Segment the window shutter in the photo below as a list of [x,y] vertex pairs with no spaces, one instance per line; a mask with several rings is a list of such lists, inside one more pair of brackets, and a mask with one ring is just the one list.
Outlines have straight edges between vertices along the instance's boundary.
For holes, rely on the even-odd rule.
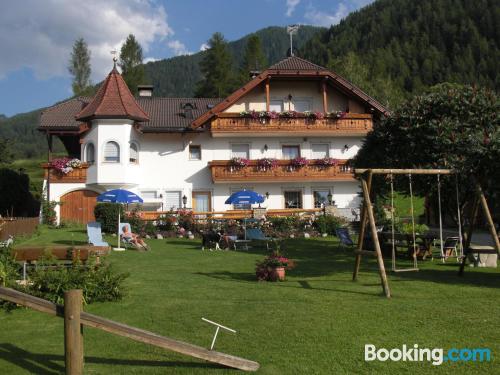
[[329,156],[329,145],[327,144],[313,144],[312,147],[312,158],[315,159],[319,159],[324,158]]
[[105,161],[110,162],[119,162],[120,160],[120,154],[119,145],[115,142],[107,142],[105,146],[104,153],[104,157]]
[[137,163],[138,161],[138,149],[136,144],[135,143],[131,143],[130,146],[129,155],[129,161],[132,163]]
[[181,208],[181,192],[179,191],[168,191],[166,192],[165,193],[165,208],[168,210],[174,209],[175,210]]
[[249,159],[249,145],[247,144],[233,144],[232,147],[232,157],[237,157],[242,158]]
[[92,143],[88,143],[86,149],[85,161],[91,164],[95,162],[95,151],[94,146]]

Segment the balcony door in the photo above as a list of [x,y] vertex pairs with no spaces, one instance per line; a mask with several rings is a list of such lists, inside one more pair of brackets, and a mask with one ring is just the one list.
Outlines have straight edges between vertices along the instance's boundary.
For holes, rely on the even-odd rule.
[[211,211],[211,193],[209,192],[193,192],[192,195],[192,205],[193,211],[198,212],[204,212]]

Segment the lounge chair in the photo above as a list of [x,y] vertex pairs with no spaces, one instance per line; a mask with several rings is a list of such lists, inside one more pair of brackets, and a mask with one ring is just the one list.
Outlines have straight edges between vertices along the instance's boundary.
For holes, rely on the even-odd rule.
[[453,256],[457,258],[458,262],[459,258],[457,250],[459,243],[459,237],[447,237],[443,245],[443,256],[445,261],[448,258]]
[[122,222],[120,224],[119,233],[122,243],[127,247],[139,248],[137,245],[132,242],[132,238],[130,237],[124,237],[123,234],[123,227],[127,227],[129,233],[131,233],[132,232],[130,223]]
[[275,238],[267,237],[265,235],[260,228],[249,228],[247,229],[246,230],[246,239],[248,240],[265,242],[266,244],[267,249],[269,249],[269,242],[271,242],[275,240]]
[[336,234],[340,241],[340,244],[343,248],[343,246],[352,247],[354,246],[354,243],[350,236],[349,232],[347,228],[336,228]]
[[103,241],[101,229],[101,224],[98,222],[88,222],[87,227],[88,243],[93,245],[94,246],[104,246],[108,247],[109,245],[107,242]]

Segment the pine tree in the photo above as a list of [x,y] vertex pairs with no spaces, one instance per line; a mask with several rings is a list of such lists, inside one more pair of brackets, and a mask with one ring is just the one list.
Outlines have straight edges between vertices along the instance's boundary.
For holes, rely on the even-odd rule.
[[240,70],[240,83],[242,84],[246,83],[249,79],[249,73],[253,71],[262,71],[267,65],[267,60],[263,52],[262,48],[261,41],[258,35],[254,34],[248,38],[244,54],[242,66]]
[[122,75],[129,88],[132,93],[137,93],[137,86],[145,83],[145,76],[144,67],[142,63],[143,59],[143,54],[141,45],[138,42],[133,34],[130,34],[121,48],[119,65],[122,70]]
[[208,42],[209,48],[200,64],[200,69],[203,76],[202,80],[198,82],[195,95],[198,97],[226,97],[233,91],[237,84],[232,69],[232,57],[228,49],[227,42],[221,33],[215,32]]
[[83,38],[79,38],[74,42],[68,69],[73,76],[72,88],[75,95],[84,95],[88,93],[91,88],[90,74],[91,74],[90,58],[91,54],[87,44]]

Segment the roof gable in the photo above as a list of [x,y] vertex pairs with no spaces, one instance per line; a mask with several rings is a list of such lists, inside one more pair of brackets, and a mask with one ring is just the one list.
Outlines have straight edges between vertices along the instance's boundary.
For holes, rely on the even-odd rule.
[[192,126],[195,128],[199,127],[208,121],[212,117],[228,108],[238,100],[264,81],[273,77],[321,77],[325,79],[333,85],[351,96],[367,104],[380,114],[388,114],[389,110],[376,100],[349,81],[332,71],[301,58],[295,56],[291,56],[273,65],[226,98],[212,109],[193,121]]
[[118,70],[115,66],[101,86],[91,102],[76,115],[76,120],[84,121],[99,118],[124,118],[142,122],[149,121],[149,115],[142,109],[133,96]]

